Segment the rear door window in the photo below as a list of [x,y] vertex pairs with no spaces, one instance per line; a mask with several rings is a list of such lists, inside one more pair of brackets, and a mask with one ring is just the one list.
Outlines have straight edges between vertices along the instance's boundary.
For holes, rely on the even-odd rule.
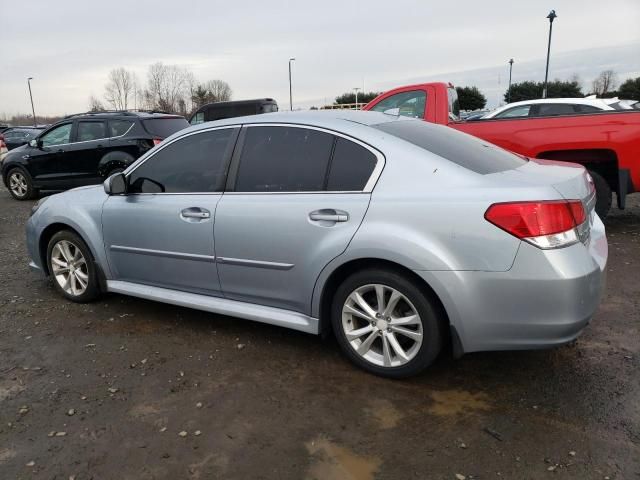
[[149,134],[164,139],[181,130],[189,126],[189,123],[183,117],[168,117],[164,118],[156,118],[143,120],[142,123]]
[[79,121],[77,127],[76,142],[82,142],[106,138],[107,137],[106,133],[105,122],[89,121]]
[[247,128],[239,164],[235,188],[235,192],[311,192],[323,190],[334,139],[333,135],[312,129],[306,128],[275,126],[252,126]]
[[362,191],[366,185],[373,172],[377,162],[377,158],[371,151],[360,145],[352,141],[342,138],[337,138],[333,156],[328,176],[327,190],[332,191]]
[[537,105],[537,111],[535,112],[535,116],[547,116],[568,115],[576,113],[575,105],[570,104],[541,104]]

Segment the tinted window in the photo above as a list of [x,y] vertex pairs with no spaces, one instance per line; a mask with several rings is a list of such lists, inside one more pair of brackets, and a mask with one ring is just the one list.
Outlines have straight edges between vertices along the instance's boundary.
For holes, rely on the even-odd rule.
[[580,113],[591,113],[600,112],[603,110],[599,108],[591,105],[575,105],[575,106]]
[[163,139],[168,137],[174,133],[189,126],[189,124],[184,118],[168,117],[166,118],[160,118],[143,120],[144,126],[148,133]]
[[332,135],[312,129],[289,127],[263,126],[247,128],[245,140],[241,156],[235,190],[239,192],[276,192],[319,191],[324,189],[324,183],[334,138]]
[[89,141],[99,139],[106,138],[105,126],[105,122],[91,122],[79,121],[77,129],[77,142],[85,141]]
[[117,137],[123,135],[128,132],[131,127],[134,123],[132,121],[124,120],[113,120],[109,122],[110,133],[110,137]]
[[373,127],[402,139],[479,174],[488,174],[516,168],[526,163],[526,160],[496,146],[448,127],[432,125],[422,121],[415,121],[403,120],[374,125]]
[[423,91],[410,91],[408,92],[402,92],[391,96],[379,102],[370,110],[415,118],[424,118],[426,101],[426,93]]
[[376,156],[369,150],[351,141],[342,138],[338,138],[336,144],[328,178],[327,189],[331,191],[358,191],[363,190],[375,167],[377,160]]
[[68,123],[57,127],[45,134],[42,138],[42,142],[43,146],[51,146],[63,144],[66,144],[70,142],[70,137],[72,124]]
[[506,110],[494,116],[494,118],[507,118],[524,117],[528,116],[532,105],[523,105],[515,107]]
[[575,112],[574,105],[568,104],[539,104],[538,107],[538,111],[537,116],[548,116],[561,115],[574,114]]
[[226,160],[229,156],[233,145],[234,129],[220,129],[187,136],[172,143],[161,149],[131,173],[129,177],[130,193],[161,193],[217,192],[222,191],[226,176]]

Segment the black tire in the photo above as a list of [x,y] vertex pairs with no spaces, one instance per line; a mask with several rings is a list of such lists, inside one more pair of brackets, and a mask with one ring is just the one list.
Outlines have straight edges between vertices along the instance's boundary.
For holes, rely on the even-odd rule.
[[[435,303],[417,284],[400,273],[392,270],[378,269],[367,269],[355,273],[348,277],[338,288],[333,298],[331,310],[331,319],[334,334],[342,351],[348,359],[361,368],[371,373],[388,378],[402,378],[418,374],[430,365],[436,358],[442,349],[443,339],[443,320]],[[374,363],[361,356],[349,342],[343,327],[343,308],[348,298],[355,290],[373,284],[377,284],[394,289],[406,297],[415,309],[418,314],[422,330],[422,342],[412,358],[405,364],[394,366],[385,366]],[[346,320],[349,324],[358,317],[348,316]],[[380,337],[378,351],[382,348],[383,341]],[[358,319],[367,328],[367,320]],[[383,331],[376,333],[381,336],[387,335]],[[378,340],[374,340],[372,351]],[[401,334],[396,334],[396,339]]]
[[[63,230],[53,235],[47,247],[47,264],[51,279],[56,290],[66,298],[74,302],[81,303],[87,303],[99,297],[101,293],[100,289],[100,285],[93,257],[85,242],[74,232],[67,230]],[[58,277],[55,273],[52,257],[54,251],[54,247],[61,242],[66,242],[74,247],[70,252],[75,254],[75,248],[78,249],[84,259],[84,263],[79,262],[74,266],[74,270],[79,270],[86,278],[86,287],[82,293],[75,294],[64,289],[59,282]],[[78,286],[80,281],[77,277],[71,280]]]
[[593,179],[596,192],[596,204],[595,208],[596,212],[601,219],[604,219],[608,214],[612,205],[612,192],[610,187],[606,180],[599,174],[589,169],[589,173]]
[[30,175],[23,168],[15,167],[10,170],[7,174],[7,185],[10,193],[14,199],[22,201],[23,200],[29,200],[33,198],[37,195],[37,191],[33,186],[33,182]]

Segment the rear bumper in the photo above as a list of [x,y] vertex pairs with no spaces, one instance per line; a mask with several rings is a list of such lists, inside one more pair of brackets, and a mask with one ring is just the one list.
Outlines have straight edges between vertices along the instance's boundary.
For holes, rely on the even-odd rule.
[[512,268],[506,272],[454,271],[442,272],[415,272],[432,286],[440,298],[459,337],[463,352],[547,348],[565,344],[577,338],[588,324],[598,308],[606,281],[607,244],[601,221],[596,217],[589,246],[579,244],[556,250],[542,250],[523,242],[519,250]]

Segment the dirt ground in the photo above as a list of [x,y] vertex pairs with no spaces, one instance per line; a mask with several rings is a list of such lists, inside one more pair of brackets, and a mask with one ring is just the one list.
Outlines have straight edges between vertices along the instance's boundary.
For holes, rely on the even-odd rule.
[[610,243],[607,293],[598,314],[582,336],[572,345],[549,351],[468,354],[458,361],[445,357],[420,377],[402,381],[385,380],[362,372],[343,359],[333,341],[265,325],[112,294],[95,304],[79,305],[62,300],[47,281],[28,270],[23,228],[33,202],[15,202],[2,186],[0,190],[0,479],[9,479],[383,479],[640,479],[640,196],[632,197],[625,213],[615,210],[606,221]]

